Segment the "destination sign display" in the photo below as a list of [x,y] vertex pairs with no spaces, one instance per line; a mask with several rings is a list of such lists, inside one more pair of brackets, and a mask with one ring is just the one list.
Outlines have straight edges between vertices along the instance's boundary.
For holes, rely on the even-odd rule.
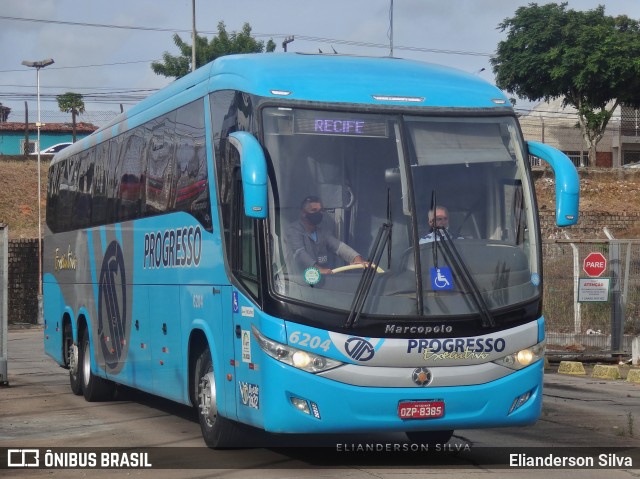
[[325,112],[304,112],[304,114],[296,112],[294,121],[295,127],[295,133],[300,134],[328,135],[335,136],[372,137],[386,138],[388,135],[387,121],[379,118],[370,118],[363,116],[348,116],[340,114],[329,114]]

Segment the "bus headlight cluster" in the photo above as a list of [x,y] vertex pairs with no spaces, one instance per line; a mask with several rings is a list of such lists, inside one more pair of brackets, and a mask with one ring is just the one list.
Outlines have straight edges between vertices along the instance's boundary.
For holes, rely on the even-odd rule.
[[528,366],[543,358],[545,351],[545,341],[541,342],[528,348],[523,349],[515,353],[506,356],[492,362],[507,367],[511,369],[518,370]]
[[270,356],[279,361],[310,373],[317,373],[338,367],[344,363],[332,359],[283,344],[265,337],[257,330],[255,326],[252,326],[252,331],[258,343],[263,351]]

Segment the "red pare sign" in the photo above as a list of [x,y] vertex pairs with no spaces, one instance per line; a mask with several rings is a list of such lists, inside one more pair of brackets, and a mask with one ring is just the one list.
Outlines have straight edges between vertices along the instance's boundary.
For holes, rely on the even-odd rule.
[[588,254],[583,263],[583,269],[586,274],[591,277],[598,277],[602,275],[606,269],[607,261],[605,257],[602,253],[597,252],[593,252]]

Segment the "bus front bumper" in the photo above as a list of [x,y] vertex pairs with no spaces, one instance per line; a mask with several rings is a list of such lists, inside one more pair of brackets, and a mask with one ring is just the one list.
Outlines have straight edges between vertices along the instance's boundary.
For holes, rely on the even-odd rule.
[[[484,384],[467,386],[394,388],[354,386],[303,372],[269,358],[264,364],[262,378],[270,378],[261,385],[260,413],[261,424],[255,424],[270,432],[287,433],[316,433],[449,430],[517,426],[533,424],[540,417],[542,404],[543,360],[539,361],[530,366],[501,378]],[[408,401],[436,401],[444,403],[443,417],[424,419],[400,419],[399,414],[399,404]]]

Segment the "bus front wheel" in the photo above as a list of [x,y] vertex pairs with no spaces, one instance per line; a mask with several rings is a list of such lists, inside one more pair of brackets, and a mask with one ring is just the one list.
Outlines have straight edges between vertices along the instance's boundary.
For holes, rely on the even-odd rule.
[[195,396],[197,411],[202,433],[204,440],[208,447],[213,448],[223,448],[232,446],[234,439],[238,433],[235,424],[230,420],[218,414],[217,401],[217,393],[213,365],[209,349],[205,349],[198,358],[195,365],[194,378]]

